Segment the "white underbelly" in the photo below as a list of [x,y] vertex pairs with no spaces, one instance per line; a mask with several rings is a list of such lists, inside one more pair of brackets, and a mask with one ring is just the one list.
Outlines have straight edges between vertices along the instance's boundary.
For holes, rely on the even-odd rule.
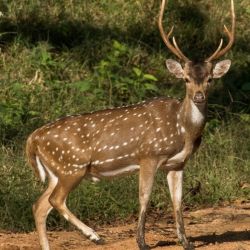
[[140,168],[140,166],[138,165],[131,165],[121,168],[116,169],[107,171],[106,171],[101,172],[100,170],[99,174],[104,177],[112,177],[121,175],[132,174],[134,172],[139,170]]

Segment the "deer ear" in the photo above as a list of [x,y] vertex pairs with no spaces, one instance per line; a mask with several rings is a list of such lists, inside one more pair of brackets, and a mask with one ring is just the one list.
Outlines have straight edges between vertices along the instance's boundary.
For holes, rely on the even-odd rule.
[[213,78],[219,78],[226,74],[228,71],[231,65],[231,60],[224,60],[222,61],[221,61],[217,63],[216,64],[213,70]]
[[180,63],[176,61],[171,59],[167,59],[166,61],[166,65],[168,69],[170,72],[170,73],[174,74],[177,78],[182,78],[184,77],[183,70],[183,69]]

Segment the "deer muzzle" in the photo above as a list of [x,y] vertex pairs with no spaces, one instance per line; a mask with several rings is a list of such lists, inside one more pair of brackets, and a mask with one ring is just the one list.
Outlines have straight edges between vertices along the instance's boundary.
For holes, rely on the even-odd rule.
[[195,93],[194,98],[193,97],[194,102],[199,104],[200,103],[204,103],[206,99],[204,93],[203,93],[200,91],[199,91]]

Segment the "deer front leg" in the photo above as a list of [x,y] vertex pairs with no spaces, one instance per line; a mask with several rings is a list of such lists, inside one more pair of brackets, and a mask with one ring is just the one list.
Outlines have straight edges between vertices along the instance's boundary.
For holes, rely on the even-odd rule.
[[173,203],[175,219],[176,220],[177,234],[178,238],[182,244],[184,249],[186,250],[190,250],[194,249],[193,245],[189,243],[186,237],[182,212],[182,205],[181,207],[182,199],[182,192],[183,174],[183,170],[178,170],[180,171],[170,171],[167,176],[168,183],[171,197]]
[[139,184],[139,196],[140,208],[138,224],[137,233],[137,243],[139,247],[140,250],[145,250],[149,249],[145,242],[145,232],[146,212],[147,208],[150,197],[152,190],[156,168],[156,161],[150,159],[149,161],[148,159],[146,160],[141,161],[140,165]]

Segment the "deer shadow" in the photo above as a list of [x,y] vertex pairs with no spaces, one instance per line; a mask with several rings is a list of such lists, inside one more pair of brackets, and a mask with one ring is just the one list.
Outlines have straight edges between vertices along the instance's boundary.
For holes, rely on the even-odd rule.
[[[216,245],[214,244],[229,242],[238,242],[243,241],[250,240],[250,232],[248,231],[239,231],[237,232],[230,231],[220,234],[214,234],[202,235],[194,237],[189,238],[192,243],[198,242],[200,243],[196,244],[195,248],[198,248],[206,246],[212,244]],[[154,245],[149,248],[152,249],[159,247],[171,246],[178,245],[178,243],[174,241],[159,241]]]
[[197,246],[196,246],[197,248],[211,244],[221,243],[228,242],[236,242],[250,240],[250,232],[248,231],[239,231],[237,232],[229,231],[224,233],[216,235],[217,234],[203,235],[195,237],[190,237],[190,240],[193,242],[197,241],[202,242]]
[[154,245],[149,248],[152,249],[159,247],[173,246],[177,245],[177,242],[173,241],[159,241]]

